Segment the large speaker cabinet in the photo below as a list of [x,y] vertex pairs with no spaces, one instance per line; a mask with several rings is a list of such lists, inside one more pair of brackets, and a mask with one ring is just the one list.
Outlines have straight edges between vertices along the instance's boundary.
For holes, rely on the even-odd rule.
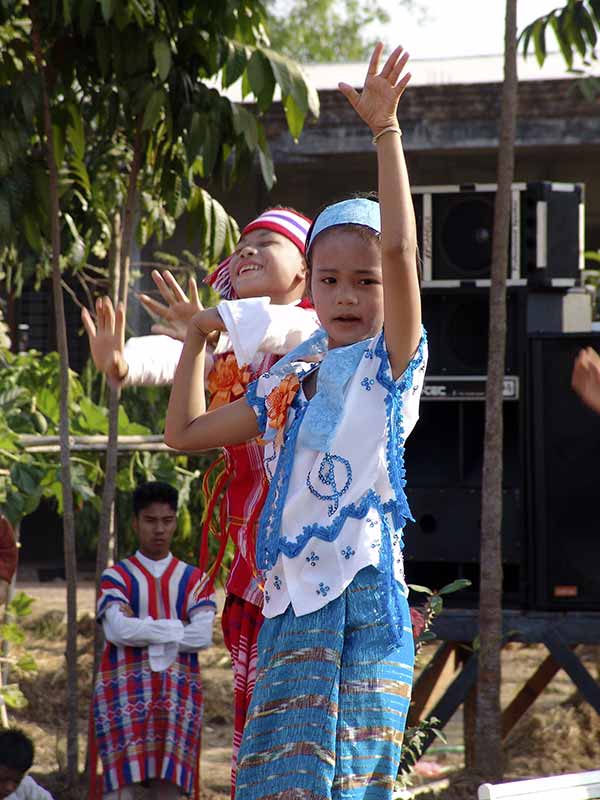
[[600,446],[600,417],[585,406],[571,388],[571,375],[574,359],[581,348],[591,346],[600,352],[600,333],[535,336],[531,338],[531,398],[528,424],[531,435],[531,468],[530,505],[531,530],[529,559],[532,566],[532,592],[530,600],[534,607],[542,609],[575,609],[600,610],[600,522],[598,505]]
[[[569,183],[535,182],[531,183],[513,183],[512,190],[511,225],[507,279],[510,285],[574,286],[583,267],[584,233],[584,184]],[[466,184],[450,186],[412,187],[422,265],[424,286],[459,286],[465,282],[489,286],[491,260],[493,222],[496,184]]]
[[[430,357],[420,410],[420,419],[406,446],[407,495],[416,522],[404,532],[407,581],[438,588],[456,578],[468,577],[474,588],[451,597],[450,602],[459,605],[476,604],[479,585],[481,495],[489,316],[489,289],[476,287],[436,288],[423,291],[423,317],[429,340]],[[539,468],[541,440],[551,449],[554,435],[547,426],[540,432],[544,415],[531,404],[552,403],[552,378],[546,375],[548,400],[540,396],[541,377],[532,371],[532,357],[528,347],[532,336],[548,336],[544,341],[563,342],[569,325],[590,326],[589,297],[582,291],[536,290],[526,287],[510,287],[507,293],[507,330],[503,414],[504,429],[503,540],[504,604],[509,607],[524,607],[541,602],[541,594],[533,595],[532,570],[537,569],[531,543],[534,537],[531,496],[534,476]],[[538,489],[536,505],[547,503],[547,509],[561,495],[554,493],[553,498]],[[545,524],[539,517],[536,522],[536,538]],[[535,452],[531,445],[534,434],[538,442]],[[573,304],[581,313],[571,314]],[[578,402],[573,394],[570,404]]]

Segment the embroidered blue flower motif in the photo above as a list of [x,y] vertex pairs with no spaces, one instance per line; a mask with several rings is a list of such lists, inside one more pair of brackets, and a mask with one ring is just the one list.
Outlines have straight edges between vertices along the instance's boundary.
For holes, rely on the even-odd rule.
[[265,591],[265,603],[267,604],[269,603],[271,598],[269,592],[267,591]]
[[279,577],[280,576],[275,575],[273,579],[273,584],[276,590],[280,590],[281,588],[281,581]]
[[380,549],[381,547],[381,541],[379,540],[377,541],[372,542],[371,547],[371,549]]
[[354,554],[355,556],[355,550],[353,549],[349,546],[348,546],[341,550],[341,553],[346,560],[349,560]]
[[320,557],[312,551],[311,552],[308,557],[307,555],[306,557],[306,561],[309,562],[312,567],[316,566],[316,562],[320,561]]
[[366,517],[366,522],[369,526],[371,528],[375,527],[377,523],[377,521],[370,518],[370,517]]
[[374,357],[373,351],[370,349],[369,349],[365,351],[364,356],[365,359],[372,360]]
[[316,591],[317,594],[322,596],[325,597],[328,593],[330,591],[330,587],[326,585],[322,582],[319,582],[319,587]]
[[[324,501],[332,501],[328,508],[328,515],[331,516],[336,512],[339,506],[339,499],[348,489],[352,481],[352,469],[349,461],[339,456],[328,453],[326,453],[319,466],[317,476],[320,482],[325,486],[331,487],[331,494],[323,494],[316,489],[312,482],[310,472],[307,477],[306,482],[309,491],[317,498]],[[345,471],[345,482],[342,488],[338,488],[336,474],[336,465],[341,464]]]
[[364,387],[366,391],[371,391],[372,388],[375,382],[374,379],[371,379],[365,376],[361,382],[361,386],[363,386]]
[[271,373],[267,371],[268,372],[266,372],[262,374],[262,378],[267,379],[268,379],[271,377]]
[[392,540],[392,544],[394,545],[399,545],[401,541],[401,537],[400,535],[397,531],[393,533]]

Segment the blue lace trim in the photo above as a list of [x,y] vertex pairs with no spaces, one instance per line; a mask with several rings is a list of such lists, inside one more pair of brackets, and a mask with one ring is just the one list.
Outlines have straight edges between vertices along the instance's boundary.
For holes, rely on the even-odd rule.
[[326,526],[315,523],[303,527],[295,542],[280,536],[283,512],[293,465],[297,436],[308,404],[299,405],[298,394],[293,404],[296,409],[296,415],[286,435],[261,518],[257,535],[257,563],[260,569],[267,570],[273,567],[280,552],[290,558],[296,557],[311,538],[332,542],[338,537],[347,519],[363,519],[373,509],[379,512],[382,522],[382,540],[389,540],[389,555],[385,555],[386,548],[382,547],[380,557],[385,563],[385,570],[390,570],[393,577],[393,563],[391,553],[391,541],[385,515],[390,513],[395,530],[402,528],[407,520],[413,520],[404,490],[405,482],[403,434],[401,400],[402,393],[412,383],[414,372],[422,362],[426,337],[424,332],[416,356],[412,359],[399,382],[393,380],[382,333],[376,342],[375,353],[381,360],[377,373],[377,381],[388,390],[385,402],[388,428],[387,459],[388,476],[396,499],[382,503],[380,496],[372,490],[365,493],[358,504],[352,503],[342,508],[332,525]]
[[376,374],[377,381],[387,390],[386,401],[387,436],[386,457],[389,481],[396,498],[396,503],[393,513],[394,527],[400,529],[406,520],[414,521],[404,489],[406,485],[404,458],[404,433],[401,398],[404,392],[412,385],[415,371],[423,364],[424,350],[427,340],[426,330],[423,328],[420,342],[416,353],[409,363],[400,380],[394,382],[392,374],[383,334],[379,338],[376,344],[375,353],[380,359],[380,364]]
[[298,401],[298,394],[294,400],[296,415],[284,437],[284,442],[281,448],[274,475],[270,485],[263,512],[261,515],[257,534],[256,549],[257,566],[263,570],[267,570],[275,564],[278,554],[278,547],[282,517],[294,460],[296,442],[301,423],[308,404],[301,405]]
[[267,415],[265,398],[261,397],[259,398],[257,393],[259,384],[259,379],[257,379],[248,384],[246,391],[246,398],[248,403],[255,413],[257,417],[258,425],[261,432],[265,431],[267,424]]

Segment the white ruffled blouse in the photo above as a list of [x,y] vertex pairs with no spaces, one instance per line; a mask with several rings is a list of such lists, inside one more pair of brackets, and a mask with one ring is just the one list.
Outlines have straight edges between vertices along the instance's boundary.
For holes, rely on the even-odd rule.
[[[383,334],[367,341],[352,363],[337,416],[328,422],[331,434],[326,450],[307,447],[303,427],[310,402],[300,389],[288,410],[283,448],[277,448],[272,440],[265,448],[265,464],[272,483],[257,540],[257,559],[265,580],[264,616],[273,617],[282,614],[291,603],[296,616],[311,613],[341,595],[359,571],[370,564],[392,574],[406,596],[402,552],[402,530],[407,519],[412,519],[405,496],[403,456],[405,441],[416,423],[427,358],[426,335],[401,378],[393,380]],[[248,398],[263,431],[268,431],[266,398],[282,381],[282,371],[276,367],[249,387]],[[289,364],[288,369],[303,379],[313,367],[302,361]],[[311,425],[322,416],[313,414]],[[323,418],[328,414],[325,402]]]

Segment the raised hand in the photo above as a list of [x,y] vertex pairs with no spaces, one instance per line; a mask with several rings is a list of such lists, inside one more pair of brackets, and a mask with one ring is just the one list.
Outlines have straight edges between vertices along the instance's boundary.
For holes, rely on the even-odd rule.
[[92,358],[97,369],[105,374],[113,386],[118,386],[127,375],[128,367],[123,355],[124,347],[124,334],[125,318],[123,305],[119,303],[115,312],[110,297],[97,298],[96,305],[96,325],[87,309],[82,310],[82,321],[88,336]]
[[196,313],[203,309],[198,292],[197,283],[193,277],[189,282],[189,298],[183,291],[170,271],[166,270],[162,273],[153,269],[152,278],[166,304],[162,304],[145,294],[140,295],[140,300],[146,309],[152,314],[159,316],[164,322],[155,323],[152,327],[153,333],[166,335],[184,342],[189,323]]
[[572,387],[579,395],[584,402],[597,413],[600,413],[600,356],[593,348],[589,347],[581,350],[574,363],[572,378]]
[[380,72],[378,72],[379,64],[384,45],[380,42],[375,47],[371,57],[363,89],[360,94],[351,86],[343,82],[338,84],[340,90],[348,100],[359,115],[370,128],[375,136],[386,128],[399,127],[396,114],[399,100],[405,89],[411,77],[409,72],[400,77],[409,58],[409,54],[400,46],[395,49],[388,58]]

